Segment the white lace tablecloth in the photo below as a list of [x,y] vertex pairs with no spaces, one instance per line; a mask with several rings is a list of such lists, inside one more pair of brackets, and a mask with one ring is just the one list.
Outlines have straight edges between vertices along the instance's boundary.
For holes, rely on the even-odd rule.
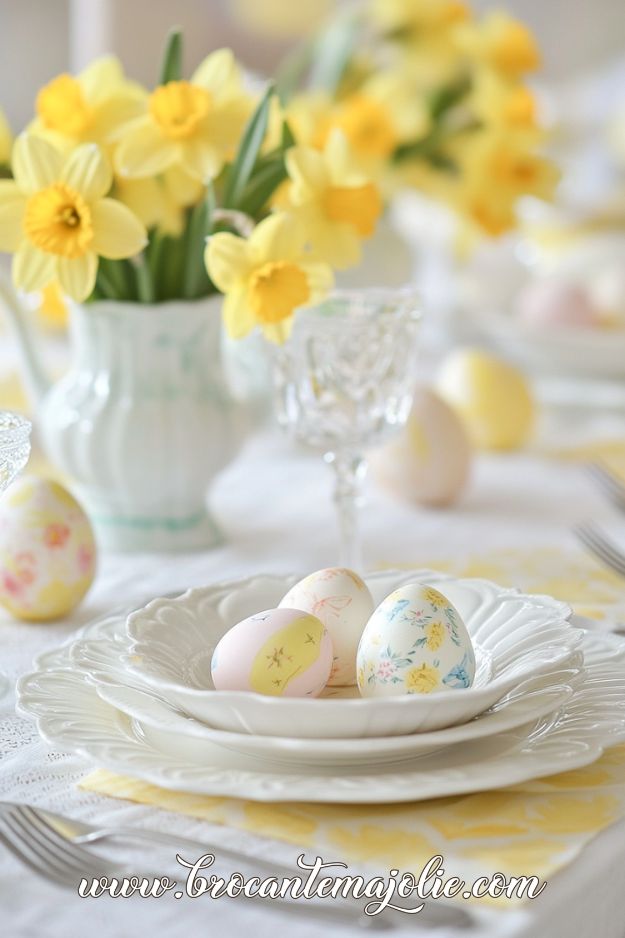
[[[0,620],[0,668],[12,681],[29,670],[34,656],[65,639],[77,627],[117,605],[237,575],[264,571],[309,570],[335,562],[335,532],[328,469],[307,454],[296,453],[274,432],[263,432],[251,440],[237,462],[221,477],[213,493],[213,506],[226,534],[226,546],[211,553],[173,556],[102,556],[97,581],[83,606],[67,621],[46,625],[17,624],[5,617]],[[420,565],[483,551],[522,547],[576,549],[569,527],[582,517],[612,518],[611,512],[591,489],[578,466],[530,454],[486,457],[479,460],[470,490],[458,506],[446,512],[422,511],[391,500],[373,489],[362,512],[367,565]],[[87,932],[93,938],[139,934],[177,936],[206,935],[234,936],[253,931],[257,938],[286,930],[297,938],[318,936],[321,928],[303,912],[298,923],[269,906],[260,910],[226,899],[83,900],[31,876],[0,848],[0,935],[7,938],[78,938]],[[298,851],[256,836],[79,791],[75,784],[90,768],[75,755],[51,751],[39,740],[34,724],[15,715],[13,689],[0,700],[0,799],[30,802],[89,821],[143,825],[242,847],[250,853],[292,860]],[[625,890],[621,887],[625,856],[625,825],[616,825],[595,839],[578,860],[553,880],[540,898],[515,912],[481,911],[479,925],[469,935],[518,938],[532,935],[621,938],[625,935]],[[406,922],[406,933],[426,934],[412,918]],[[455,933],[441,928],[435,934],[449,938]],[[336,927],[330,934],[350,934],[349,930]],[[152,854],[150,868],[161,862]],[[126,859],[125,849],[114,854]]]

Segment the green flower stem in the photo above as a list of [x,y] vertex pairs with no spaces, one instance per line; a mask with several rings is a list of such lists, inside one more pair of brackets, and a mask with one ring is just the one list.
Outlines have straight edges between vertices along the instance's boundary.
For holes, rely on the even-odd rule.
[[144,253],[137,261],[135,265],[135,270],[137,289],[139,302],[146,304],[153,303],[155,299],[155,295],[154,286],[146,255]]

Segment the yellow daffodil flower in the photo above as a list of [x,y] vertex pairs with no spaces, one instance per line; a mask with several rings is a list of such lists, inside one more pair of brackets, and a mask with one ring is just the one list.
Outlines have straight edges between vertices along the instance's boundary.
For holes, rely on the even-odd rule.
[[355,158],[364,172],[377,180],[386,171],[393,152],[402,143],[419,139],[427,133],[430,123],[422,89],[417,87],[415,73],[404,68],[383,71],[369,79],[356,91],[335,102],[318,94],[300,96],[294,99],[287,112],[298,140],[303,143],[320,149],[324,148],[332,131],[337,128],[343,133]]
[[504,12],[494,11],[486,16],[479,24],[467,25],[461,29],[460,39],[468,54],[489,66],[494,70],[509,78],[517,78],[524,74],[534,71],[540,66],[540,53],[533,34],[524,24]]
[[9,165],[13,138],[8,122],[2,109],[0,107],[0,167],[5,167]]
[[533,145],[534,139],[521,134],[495,132],[480,134],[470,143],[465,143],[459,151],[458,158],[460,167],[457,206],[463,214],[481,230],[487,234],[496,237],[516,226],[515,206],[520,197],[528,195],[547,200],[551,199],[560,177],[559,172],[553,163],[535,152]]
[[230,50],[222,49],[208,56],[195,72],[190,81],[171,81],[156,88],[147,99],[145,113],[128,123],[119,133],[115,159],[116,170],[122,177],[139,178],[162,173],[173,167],[180,167],[189,175],[203,182],[213,179],[220,171],[226,159],[231,157],[253,105],[252,99],[242,88],[240,73]]
[[126,206],[139,218],[146,228],[158,228],[161,233],[177,237],[182,233],[185,221],[185,209],[197,203],[205,194],[205,188],[198,180],[188,176],[181,168],[174,167],[161,176],[135,179],[116,177],[112,195]]
[[62,74],[53,79],[38,92],[36,103],[36,117],[28,129],[33,133],[46,137],[59,148],[69,148],[80,143],[92,142],[104,147],[110,143],[115,131],[124,123],[141,113],[145,93],[141,87],[125,77],[120,63],[114,56],[106,56],[96,60],[77,76]]
[[287,151],[286,164],[291,183],[286,194],[289,208],[305,228],[314,255],[327,261],[335,268],[342,269],[357,263],[360,257],[362,240],[372,235],[383,207],[378,187],[354,167],[344,135],[335,129],[322,152],[310,147],[296,146]]
[[407,64],[419,72],[424,82],[434,88],[436,84],[453,81],[457,74],[461,57],[457,41],[458,29],[471,18],[471,12],[467,4],[458,0],[373,0],[369,8],[371,21],[374,28],[386,40],[394,43],[394,53],[403,53]]
[[446,29],[469,19],[471,14],[468,5],[460,0],[372,0],[369,9],[372,22],[385,36],[392,39],[422,41],[428,32]]
[[128,257],[139,252],[146,245],[146,232],[139,220],[121,203],[105,197],[111,186],[112,174],[107,160],[95,144],[82,144],[67,156],[39,136],[23,134],[14,145],[12,164],[14,180],[0,180],[0,250],[14,253],[12,271],[15,285],[26,291],[40,291],[57,280],[64,292],[78,302],[85,300],[94,289],[99,256],[116,259]]
[[333,276],[330,267],[324,263],[312,261],[305,252],[306,233],[298,221],[286,213],[277,213],[260,222],[247,240],[229,233],[217,233],[209,239],[205,254],[207,270],[213,282],[224,295],[224,320],[226,328],[232,338],[242,338],[256,326],[260,326],[269,341],[280,343],[288,337],[294,311],[298,308],[319,302],[332,286]]
[[528,131],[538,129],[536,97],[530,88],[520,82],[504,80],[490,70],[477,69],[472,81],[472,85],[468,103],[478,120],[486,126]]

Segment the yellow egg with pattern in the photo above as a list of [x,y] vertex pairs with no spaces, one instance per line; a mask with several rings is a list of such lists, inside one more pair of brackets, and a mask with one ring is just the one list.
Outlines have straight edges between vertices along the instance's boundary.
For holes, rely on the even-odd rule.
[[0,498],[0,604],[18,619],[37,621],[51,620],[67,615],[83,598],[94,578],[96,561],[96,547],[90,522],[80,505],[64,487],[52,480],[31,476],[21,476]]
[[333,656],[332,642],[326,628],[317,617],[297,609],[280,608],[260,612],[243,620],[231,628],[221,639],[215,648],[211,663],[211,672],[215,690],[248,691],[266,695],[292,697],[316,697],[325,687],[331,672]]

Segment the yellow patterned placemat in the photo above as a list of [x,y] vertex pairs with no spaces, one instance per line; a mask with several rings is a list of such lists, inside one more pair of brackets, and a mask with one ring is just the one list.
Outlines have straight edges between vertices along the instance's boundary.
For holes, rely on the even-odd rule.
[[[285,841],[322,855],[326,859],[367,864],[381,871],[394,867],[418,874],[431,856],[443,855],[446,876],[458,875],[468,883],[498,871],[510,876],[536,875],[546,880],[573,860],[594,835],[625,816],[625,745],[618,745],[591,766],[500,790],[407,804],[350,806],[295,803],[268,804],[222,797],[197,796],[171,791],[98,769],[81,782],[82,789],[146,804]],[[622,581],[581,555],[566,555],[561,552],[512,550],[448,565],[458,575],[488,577],[502,583],[515,584],[528,591],[549,593],[571,602],[579,613],[606,617],[625,611]]]

